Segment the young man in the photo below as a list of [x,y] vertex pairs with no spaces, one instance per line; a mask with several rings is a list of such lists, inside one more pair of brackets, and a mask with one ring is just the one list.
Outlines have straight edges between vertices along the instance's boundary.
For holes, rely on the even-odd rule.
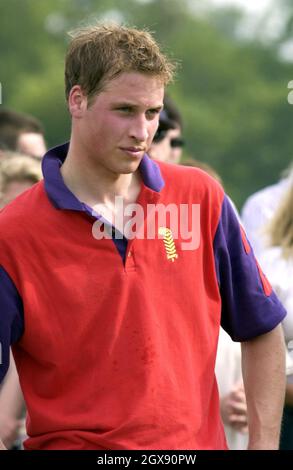
[[[44,180],[4,210],[0,217],[0,299],[2,358],[2,376],[7,368],[11,341],[28,410],[28,439],[25,443],[26,449],[226,449],[226,443],[219,411],[219,403],[214,368],[220,322],[234,339],[243,341],[244,378],[247,394],[251,449],[274,449],[278,447],[280,419],[284,396],[284,358],[282,334],[278,324],[286,314],[256,264],[255,259],[221,187],[201,170],[153,162],[146,154],[156,131],[164,95],[164,85],[170,80],[173,68],[148,33],[124,27],[100,25],[77,32],[72,38],[66,60],[66,90],[72,121],[71,142],[49,151],[43,161]],[[170,211],[162,223],[163,210]]]

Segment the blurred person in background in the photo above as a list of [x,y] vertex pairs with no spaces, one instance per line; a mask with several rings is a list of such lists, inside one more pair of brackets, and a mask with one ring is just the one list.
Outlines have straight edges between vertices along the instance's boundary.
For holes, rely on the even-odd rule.
[[287,315],[282,323],[287,349],[287,382],[285,402],[281,433],[280,450],[293,450],[293,369],[292,365],[293,355],[293,181],[292,181],[281,199],[272,219],[266,228],[270,246],[264,249],[260,255],[259,259],[264,270],[269,277],[271,283],[287,311]]
[[182,137],[182,118],[180,112],[173,101],[167,95],[164,99],[164,107],[160,114],[159,121],[159,125],[148,153],[150,157],[159,161],[178,164],[180,162],[182,155],[182,150],[184,145],[184,141]]
[[293,180],[293,168],[291,165],[284,173],[284,177],[275,184],[264,188],[249,197],[243,206],[241,213],[241,219],[246,232],[255,253],[257,257],[262,254],[263,250],[268,247],[269,241],[266,227],[273,217],[276,210],[280,202]]
[[39,120],[28,114],[21,113],[8,109],[0,107],[0,158],[5,150],[18,152],[24,154],[41,159],[46,151],[46,146],[43,128]]
[[12,153],[4,152],[0,161],[0,206],[2,207],[9,203],[31,186],[42,179],[41,165],[40,162],[32,157],[18,153]]

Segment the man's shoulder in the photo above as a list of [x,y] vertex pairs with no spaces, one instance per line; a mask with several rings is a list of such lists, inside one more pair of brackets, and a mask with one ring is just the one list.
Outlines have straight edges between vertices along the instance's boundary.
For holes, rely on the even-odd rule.
[[189,208],[199,205],[201,217],[201,224],[210,230],[214,233],[219,222],[222,211],[223,203],[225,196],[224,190],[217,180],[216,180],[204,171],[195,167],[171,164],[161,163],[160,168],[165,184],[162,193],[162,202],[180,204],[188,204]]
[[199,168],[185,165],[183,163],[182,165],[162,162],[157,162],[159,165],[164,178],[170,178],[172,182],[174,179],[182,185],[188,185],[186,184],[196,185],[197,188],[208,188],[223,191],[221,185],[211,176],[203,170]]
[[20,195],[5,207],[1,209],[0,214],[0,236],[13,230],[14,231],[19,227],[24,224],[28,224],[32,223],[32,218],[36,213],[41,204],[43,193],[44,195],[44,185],[42,180],[31,187]]

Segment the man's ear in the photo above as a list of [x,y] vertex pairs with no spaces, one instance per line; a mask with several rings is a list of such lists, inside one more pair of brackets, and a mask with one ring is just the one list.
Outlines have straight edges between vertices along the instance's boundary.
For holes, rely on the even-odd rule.
[[84,112],[87,108],[87,98],[84,94],[80,86],[78,85],[74,85],[70,91],[68,100],[68,104],[69,110],[72,116],[73,117],[77,118],[81,118],[83,116]]

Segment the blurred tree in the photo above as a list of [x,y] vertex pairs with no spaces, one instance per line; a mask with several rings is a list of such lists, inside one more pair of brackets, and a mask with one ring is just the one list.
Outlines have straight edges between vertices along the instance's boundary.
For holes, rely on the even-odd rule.
[[[182,111],[185,123],[184,131],[187,142],[187,154],[208,162],[220,173],[232,198],[240,205],[251,192],[277,179],[281,170],[292,160],[292,138],[291,125],[293,108],[287,103],[287,84],[292,79],[291,64],[281,59],[278,53],[279,44],[291,35],[291,25],[293,15],[291,1],[286,4],[292,13],[282,31],[282,39],[265,44],[257,38],[245,42],[238,37],[237,30],[241,15],[240,10],[215,10],[209,15],[202,14],[199,0],[41,0],[2,0],[0,4],[0,80],[2,84],[3,104],[36,115],[44,122],[50,147],[69,138],[70,122],[64,97],[63,66],[67,40],[66,31],[95,19],[106,19],[123,22],[150,29],[169,54],[179,60],[180,64],[177,79],[170,88],[170,93]],[[283,4],[287,0],[274,0]]]

